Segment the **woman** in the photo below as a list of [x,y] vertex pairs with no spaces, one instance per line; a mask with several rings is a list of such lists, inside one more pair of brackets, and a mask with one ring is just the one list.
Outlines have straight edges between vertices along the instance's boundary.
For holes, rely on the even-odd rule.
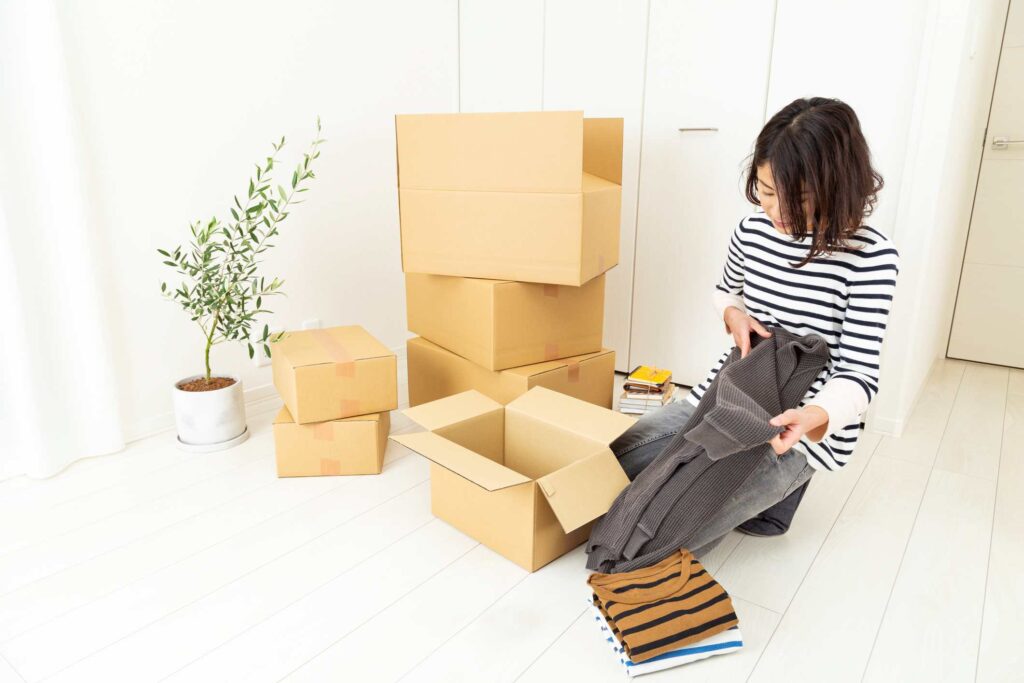
[[[756,472],[708,528],[708,543],[694,550],[698,555],[712,548],[732,527],[758,535],[785,533],[808,481],[817,470],[836,471],[849,461],[863,425],[860,418],[878,390],[880,354],[898,273],[899,253],[890,240],[880,232],[861,223],[874,207],[883,179],[871,166],[870,154],[855,113],[847,104],[831,98],[797,99],[773,116],[759,134],[746,179],[746,198],[763,209],[744,218],[732,235],[722,275],[712,295],[713,305],[743,357],[750,351],[751,335],[771,336],[765,326],[778,326],[797,334],[819,333],[828,343],[831,358],[798,406],[773,417],[771,423],[786,429],[770,442],[779,459]],[[691,389],[684,399],[645,416],[611,445],[630,479],[646,467],[685,424],[732,348],[723,353],[704,381]]]

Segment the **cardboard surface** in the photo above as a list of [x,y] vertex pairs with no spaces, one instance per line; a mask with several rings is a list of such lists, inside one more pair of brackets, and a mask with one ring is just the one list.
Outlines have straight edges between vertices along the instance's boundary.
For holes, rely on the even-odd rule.
[[358,416],[337,420],[305,425],[295,423],[287,407],[283,407],[276,416],[273,425],[276,464],[279,477],[376,474],[381,472],[390,428],[390,414],[386,412]]
[[[535,387],[504,408],[479,392],[469,391],[405,411],[417,423],[421,418],[432,427],[428,431],[390,437],[432,461],[432,509],[434,514],[532,572],[584,541],[591,522],[605,512],[629,481],[607,444],[636,420],[541,387]],[[469,440],[494,442],[504,430],[504,462],[499,462],[443,437],[442,431],[461,428],[465,438],[472,431],[490,431],[489,439],[479,434]],[[548,445],[551,441],[576,444],[571,456]],[[526,473],[514,463],[524,463],[545,474],[538,477]],[[547,427],[540,439],[531,427],[540,423]],[[505,421],[480,419],[504,411]],[[544,464],[545,457],[558,454],[559,460]],[[564,427],[560,424],[560,414],[569,416]]]
[[600,351],[603,327],[605,278],[603,274],[578,287],[570,286],[411,273],[406,274],[406,299],[409,330],[425,339],[490,370],[498,370]]
[[580,112],[530,112],[495,114],[441,114],[396,116],[396,132],[403,269],[408,273],[426,273],[580,286],[618,263],[621,200],[622,119],[585,120]]
[[487,369],[424,339],[418,337],[407,340],[408,385],[410,405],[415,406],[471,389],[475,389],[502,404],[506,404],[535,386],[542,386],[606,408],[611,408],[614,385],[614,351],[605,348],[598,352],[497,371]]
[[293,418],[299,424],[321,422],[397,409],[397,359],[393,353],[359,326],[347,326],[290,332],[273,346],[272,363],[274,384]]

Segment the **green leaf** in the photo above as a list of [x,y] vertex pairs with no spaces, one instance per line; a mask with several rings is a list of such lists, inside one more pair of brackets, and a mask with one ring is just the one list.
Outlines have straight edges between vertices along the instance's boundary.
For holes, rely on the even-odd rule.
[[170,258],[170,254],[166,251],[158,248],[157,250],[159,254],[160,254],[166,257]]
[[293,172],[292,179],[292,188],[294,189],[296,186],[298,182],[298,170],[297,170]]
[[265,353],[268,358],[271,357],[271,351],[269,345],[268,345],[264,343],[263,348]]
[[254,357],[255,353],[253,346],[251,343],[247,343],[248,348],[249,358],[251,359]]

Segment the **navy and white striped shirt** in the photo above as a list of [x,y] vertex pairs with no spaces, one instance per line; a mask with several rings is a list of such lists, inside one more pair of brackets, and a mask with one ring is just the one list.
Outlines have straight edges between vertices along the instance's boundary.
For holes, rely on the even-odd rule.
[[[801,268],[792,267],[805,257],[811,245],[811,236],[797,241],[776,230],[765,213],[755,213],[743,219],[733,233],[721,279],[714,289],[714,304],[720,314],[730,305],[740,308],[766,326],[778,326],[796,334],[818,333],[827,341],[831,358],[798,406],[819,405],[830,415],[826,435],[817,443],[804,436],[794,445],[815,469],[837,470],[848,462],[863,426],[862,414],[879,389],[879,359],[899,270],[899,252],[889,238],[877,230],[863,225],[848,241],[848,246],[817,257]],[[723,353],[705,380],[693,388],[686,398],[695,406],[733,348]]]

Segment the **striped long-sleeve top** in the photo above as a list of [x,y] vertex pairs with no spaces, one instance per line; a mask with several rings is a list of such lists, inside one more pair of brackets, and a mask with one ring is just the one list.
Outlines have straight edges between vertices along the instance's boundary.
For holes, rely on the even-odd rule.
[[[889,238],[877,230],[863,225],[841,249],[817,257],[801,268],[794,268],[810,250],[811,237],[798,241],[776,230],[765,214],[756,212],[742,220],[731,237],[722,276],[714,290],[713,301],[720,318],[728,305],[742,309],[766,326],[779,326],[797,334],[817,333],[827,341],[831,358],[797,406],[819,405],[830,417],[823,437],[817,443],[805,435],[794,446],[815,469],[837,470],[849,461],[861,431],[863,413],[879,389],[880,354],[899,270],[899,252]],[[704,381],[693,387],[685,399],[696,405],[732,350],[723,353]]]

